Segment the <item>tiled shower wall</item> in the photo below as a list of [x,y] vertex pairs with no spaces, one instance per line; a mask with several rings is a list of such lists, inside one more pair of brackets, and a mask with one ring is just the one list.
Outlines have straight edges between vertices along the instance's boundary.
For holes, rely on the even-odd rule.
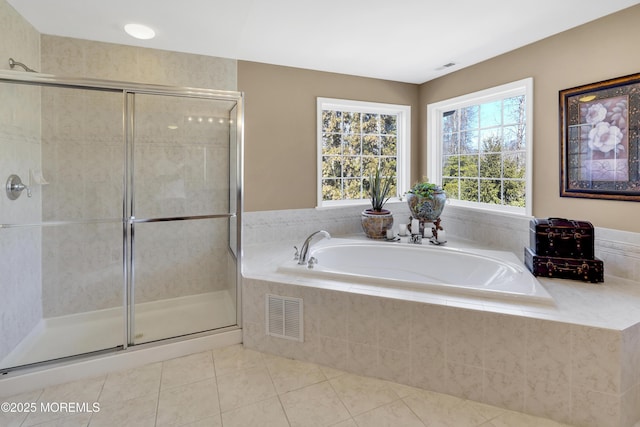
[[[50,185],[33,187],[33,197],[28,198],[25,191],[17,201],[9,201],[3,193],[0,197],[0,224],[37,224],[43,221],[87,221],[91,223],[39,227],[1,228],[0,263],[0,359],[10,352],[44,318],[122,305],[122,224],[110,220],[122,217],[122,194],[123,180],[122,95],[105,92],[83,92],[71,90],[0,84],[0,170],[6,174],[0,178],[3,185],[9,174],[16,173],[29,184],[29,169],[42,170]],[[41,35],[4,0],[0,0],[0,69],[8,69],[9,56],[43,73],[71,77],[109,79],[154,84],[236,90],[236,60],[107,44],[75,39]],[[155,121],[155,129],[139,130],[150,137],[140,143],[136,154],[159,178],[148,183],[148,191],[139,192],[139,208],[149,215],[158,214],[158,208],[171,215],[227,212],[228,207],[228,124],[211,123],[220,128],[212,132],[190,132],[193,139],[176,144],[180,131],[174,132],[169,140],[156,132],[166,132],[168,115],[177,115],[180,126],[192,111],[151,102],[146,111]],[[235,299],[235,273],[230,266],[226,218],[181,224],[141,224],[138,228],[137,303],[228,288]],[[228,119],[228,105],[217,111],[208,110],[206,118]],[[152,196],[154,191],[162,191],[163,197]]]
[[55,88],[42,88],[42,144],[43,174],[49,184],[43,187],[43,220],[50,222],[109,220],[111,222],[48,226],[43,228],[43,270],[42,289],[44,318],[122,305],[122,224],[117,221],[122,215],[122,194],[124,166],[122,128],[122,96],[114,93]]
[[[136,99],[136,142],[135,155],[136,193],[136,217],[141,218],[226,213],[228,209],[228,111],[231,105],[217,105],[197,100],[138,95]],[[43,188],[43,218],[50,221],[74,221],[113,220],[121,217],[124,162],[122,119],[123,95],[115,93],[54,88],[45,88],[43,92],[43,173],[50,184]],[[122,304],[122,225],[108,221],[95,224],[47,227],[43,233],[43,309],[45,318],[118,306]],[[136,224],[136,303],[226,289],[234,280],[228,277],[227,219]],[[42,36],[42,71],[50,74],[227,90],[236,90],[236,61],[232,60],[125,46],[52,36]],[[204,123],[197,122],[198,117],[204,117]],[[177,125],[177,129],[169,129],[168,125]]]
[[164,85],[225,90],[237,90],[237,61],[230,59],[121,45],[48,35],[42,35],[42,72],[61,76],[93,78]]
[[[29,183],[29,169],[40,169],[40,89],[35,87],[9,85],[0,82],[0,154],[0,181],[2,190],[0,194],[0,224],[20,224],[39,223],[41,218],[41,192],[35,188],[30,199],[25,192],[15,201],[8,200],[4,191],[5,183],[10,174],[18,174],[24,183]],[[0,360],[36,326],[42,315],[41,280],[41,235],[38,227],[0,228],[0,307]],[[40,34],[4,1],[0,0],[0,69],[9,69],[8,61],[10,57],[35,69],[40,67]]]

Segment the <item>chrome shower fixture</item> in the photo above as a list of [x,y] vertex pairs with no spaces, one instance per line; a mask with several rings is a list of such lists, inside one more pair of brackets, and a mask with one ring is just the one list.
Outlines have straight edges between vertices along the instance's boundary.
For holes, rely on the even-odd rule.
[[27,190],[27,194],[29,198],[32,197],[31,189],[27,185],[23,184],[23,183],[18,175],[13,174],[9,176],[9,177],[6,183],[6,191],[7,197],[11,200],[15,200],[21,195],[22,191]]
[[30,72],[37,72],[37,71],[27,66],[23,63],[16,61],[12,58],[9,58],[9,65],[11,69],[14,69],[16,65],[17,66],[22,67],[25,71]]

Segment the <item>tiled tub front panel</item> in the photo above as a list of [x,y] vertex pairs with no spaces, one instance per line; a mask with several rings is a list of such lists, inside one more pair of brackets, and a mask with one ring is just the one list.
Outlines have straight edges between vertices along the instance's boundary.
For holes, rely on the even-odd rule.
[[[249,279],[243,279],[244,346],[266,352],[321,364],[359,374],[373,376],[582,426],[630,426],[640,418],[640,325],[635,326],[623,332],[467,309],[385,298]],[[267,336],[265,330],[265,297],[266,293],[303,298],[305,341],[301,343]]]

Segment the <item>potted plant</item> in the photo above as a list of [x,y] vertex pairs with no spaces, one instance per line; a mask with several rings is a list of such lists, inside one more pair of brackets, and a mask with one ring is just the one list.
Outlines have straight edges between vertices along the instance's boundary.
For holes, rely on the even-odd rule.
[[362,211],[361,218],[362,227],[367,237],[374,239],[379,239],[386,238],[386,231],[393,226],[393,216],[390,210],[384,208],[384,206],[390,198],[389,194],[393,181],[392,177],[386,177],[380,165],[378,165],[374,172],[370,174],[369,179],[368,195],[371,201],[371,207]]
[[436,221],[440,216],[444,208],[447,199],[446,194],[442,188],[435,184],[424,181],[415,184],[406,194],[409,208],[413,218],[431,222]]

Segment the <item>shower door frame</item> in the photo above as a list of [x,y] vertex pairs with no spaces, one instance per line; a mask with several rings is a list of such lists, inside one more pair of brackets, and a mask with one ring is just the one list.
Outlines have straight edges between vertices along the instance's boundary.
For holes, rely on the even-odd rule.
[[[244,135],[244,93],[235,91],[158,85],[85,78],[72,78],[46,74],[7,70],[0,70],[0,82],[38,86],[93,90],[121,93],[123,98],[122,115],[124,154],[124,168],[122,204],[123,295],[123,310],[124,326],[122,346],[67,356],[60,359],[48,360],[7,368],[1,371],[6,372],[37,366],[63,363],[97,354],[125,350],[130,347],[144,348],[178,340],[184,340],[186,336],[170,337],[156,341],[134,345],[135,327],[134,281],[135,275],[134,249],[135,241],[135,224],[157,222],[228,218],[230,223],[235,218],[235,246],[231,249],[231,235],[229,242],[229,248],[235,259],[236,324],[223,326],[212,330],[189,333],[186,338],[199,337],[241,328],[242,311],[241,274],[243,193]],[[235,177],[231,175],[233,168],[229,169],[229,181],[235,179],[235,213],[159,218],[138,219],[131,214],[134,208],[133,177],[134,127],[133,94],[144,94],[205,99],[234,102],[236,114],[233,118],[236,138],[236,152]],[[0,224],[0,228],[75,224],[79,221],[56,221],[52,223],[6,225]],[[229,134],[230,154],[232,145],[231,137],[233,133],[230,126]],[[100,222],[100,220],[90,220],[86,223]],[[232,196],[230,187],[230,200]]]
[[[167,92],[166,88],[157,89],[146,85],[144,89],[124,90],[124,102],[123,117],[126,155],[124,192],[123,197],[123,217],[126,222],[124,226],[124,258],[126,289],[125,295],[127,311],[127,316],[125,324],[127,340],[124,349],[130,346],[139,346],[152,344],[156,341],[135,343],[136,332],[135,277],[135,229],[137,224],[147,224],[163,222],[174,222],[213,219],[231,219],[236,218],[237,242],[235,249],[231,248],[230,241],[229,248],[233,253],[236,260],[236,325],[228,325],[213,329],[217,330],[240,325],[241,305],[239,288],[241,277],[241,269],[240,262],[241,246],[242,176],[243,116],[242,93],[236,92],[212,91],[217,93],[213,97],[205,90],[189,88],[183,88],[189,92],[175,91]],[[202,99],[232,101],[236,104],[230,111],[236,110],[236,116],[232,122],[236,129],[237,158],[236,193],[236,213],[146,218],[136,218],[135,213],[136,198],[135,191],[135,130],[136,126],[135,95],[150,95],[169,96],[193,99]],[[203,333],[207,335],[208,331],[188,333],[189,337]],[[238,97],[221,97],[220,94],[228,95],[234,94]],[[166,337],[158,341],[162,342],[177,337]],[[228,136],[231,144],[231,129]]]

